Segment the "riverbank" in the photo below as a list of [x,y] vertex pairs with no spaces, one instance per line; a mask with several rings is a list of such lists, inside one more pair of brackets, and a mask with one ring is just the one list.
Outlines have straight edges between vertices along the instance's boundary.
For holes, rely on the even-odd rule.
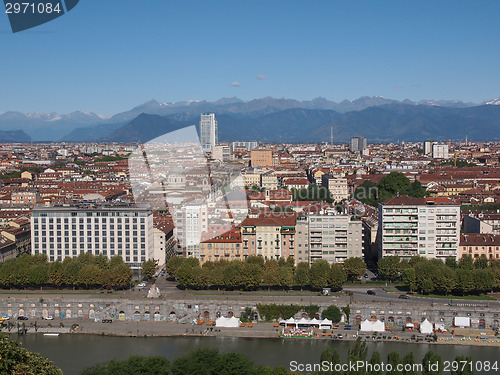
[[[42,326],[38,326],[36,331],[34,327],[27,328],[27,335],[35,334],[54,333],[76,335],[86,335],[124,337],[216,337],[225,338],[276,339],[281,337],[282,327],[275,327],[273,323],[259,322],[250,327],[222,328],[203,325],[174,322],[132,321],[114,321],[110,323],[95,322],[90,320],[69,319],[62,321],[52,322],[50,328],[45,321]],[[377,335],[367,332],[359,332],[355,330],[346,330],[340,329],[324,330],[314,329],[312,337],[283,337],[284,340],[354,341],[359,336],[368,342],[387,342],[419,344],[464,345],[500,347],[500,336],[494,336],[492,332],[485,330],[470,330],[459,335],[453,335],[449,333],[437,333],[438,340],[429,342],[425,340],[426,336],[417,332],[385,331]],[[14,327],[9,333],[18,333]],[[343,338],[337,338],[340,333]]]

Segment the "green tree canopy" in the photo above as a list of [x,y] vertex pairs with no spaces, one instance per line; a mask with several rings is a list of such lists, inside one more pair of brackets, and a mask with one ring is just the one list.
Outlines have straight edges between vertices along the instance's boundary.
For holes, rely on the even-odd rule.
[[348,280],[349,280],[353,281],[358,279],[365,273],[366,269],[366,264],[364,260],[362,258],[358,257],[352,257],[347,259],[346,259],[343,264],[345,271],[346,271]]
[[322,313],[322,318],[324,319],[328,319],[336,323],[340,322],[342,316],[340,310],[337,306],[333,305],[329,305]]
[[156,268],[156,264],[154,260],[150,259],[143,262],[142,265],[141,269],[142,275],[148,279],[151,279],[155,274]]
[[58,368],[54,366],[52,362],[36,353],[31,352],[26,349],[21,347],[19,342],[11,341],[5,334],[0,334],[0,373],[5,374],[50,375],[62,375],[62,371]]

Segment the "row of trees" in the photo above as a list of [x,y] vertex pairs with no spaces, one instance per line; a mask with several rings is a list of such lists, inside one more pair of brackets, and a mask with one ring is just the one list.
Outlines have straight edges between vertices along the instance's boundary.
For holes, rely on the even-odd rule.
[[490,262],[485,256],[474,259],[469,255],[464,255],[457,264],[455,258],[448,258],[444,261],[437,259],[429,259],[417,256],[407,261],[395,256],[382,258],[378,262],[379,277],[389,280],[402,280],[410,290],[426,294],[434,293],[446,295],[450,293],[463,295],[470,294],[480,294],[490,291],[495,288],[500,288],[500,260]]
[[216,349],[197,349],[188,354],[175,359],[171,362],[160,356],[153,356],[149,357],[141,356],[132,356],[126,360],[113,360],[106,363],[96,365],[83,370],[79,375],[119,375],[123,374],[160,375],[180,375],[195,374],[218,375],[230,375],[234,374],[249,375],[291,375],[292,372],[283,367],[271,367],[255,366],[254,363],[242,354],[235,352],[221,353]]
[[391,172],[390,174],[382,178],[378,184],[375,183],[369,180],[364,181],[354,192],[354,198],[359,200],[366,204],[374,206],[398,194],[411,196],[412,197],[423,197],[426,195],[426,191],[418,181],[411,182],[402,172]]
[[362,258],[350,258],[343,264],[336,264],[330,265],[326,260],[319,260],[310,265],[306,262],[302,262],[295,266],[292,258],[276,260],[266,260],[261,256],[250,256],[244,261],[230,261],[206,262],[201,267],[197,258],[183,258],[177,257],[169,259],[166,265],[166,269],[170,276],[177,278],[180,285],[186,288],[201,289],[212,287],[229,289],[254,290],[260,288],[285,288],[294,287],[318,289],[329,287],[339,290],[347,280],[354,280],[363,275],[366,269],[366,265]]
[[65,258],[63,262],[58,261],[49,263],[45,254],[32,255],[24,254],[17,258],[10,259],[0,264],[0,286],[7,288],[17,287],[17,288],[53,286],[59,288],[65,286],[74,288],[78,287],[91,288],[96,286],[109,285],[119,288],[129,285],[132,279],[133,273],[129,266],[123,262],[122,256],[115,256],[110,259],[103,255],[95,256],[90,253],[84,253],[75,258]]

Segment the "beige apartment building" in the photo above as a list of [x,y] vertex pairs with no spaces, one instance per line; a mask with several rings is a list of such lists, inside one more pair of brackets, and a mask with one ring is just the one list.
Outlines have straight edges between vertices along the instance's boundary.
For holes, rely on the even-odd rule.
[[330,175],[322,175],[322,186],[328,189],[330,193],[332,198],[335,202],[339,202],[343,200],[349,198],[349,193],[347,179],[342,177],[334,177]]
[[254,149],[252,150],[251,151],[251,166],[270,168],[274,167],[273,166],[273,159],[272,150],[264,149]]
[[245,256],[252,255],[259,255],[263,256],[265,260],[270,259],[275,259],[286,258],[295,256],[295,217],[277,217],[267,216],[269,217],[249,218],[245,219],[241,225],[241,231],[243,246],[243,253]]
[[229,231],[213,237],[207,233],[202,234],[202,242],[200,242],[200,248],[199,257],[200,265],[208,261],[217,261],[224,260],[228,261],[241,260],[241,261],[245,260],[248,255],[242,251],[242,241],[240,228],[234,228]]
[[491,260],[500,259],[500,235],[484,234],[476,233],[478,234],[462,234],[460,237],[460,241],[459,256],[460,258],[465,255],[470,255],[474,258],[480,257],[484,255],[487,259]]

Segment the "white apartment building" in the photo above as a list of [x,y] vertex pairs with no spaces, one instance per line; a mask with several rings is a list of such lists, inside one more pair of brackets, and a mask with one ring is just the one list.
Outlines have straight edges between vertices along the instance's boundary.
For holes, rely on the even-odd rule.
[[133,268],[139,268],[145,260],[153,259],[154,248],[153,233],[153,214],[150,207],[116,207],[36,207],[32,209],[31,226],[31,234],[32,254],[46,254],[50,262],[61,261],[66,257],[76,257],[80,254],[90,252],[95,255],[104,255],[110,258],[116,255],[121,256],[125,262]]
[[202,148],[204,152],[212,152],[212,147],[218,145],[218,127],[217,122],[215,119],[215,114],[211,113],[212,114],[202,114],[200,122],[200,140]]
[[424,155],[428,156],[432,154],[432,149],[434,144],[438,144],[437,143],[436,141],[432,141],[428,140],[430,141],[425,141],[423,147],[423,151]]
[[243,148],[243,147],[247,149],[247,151],[251,151],[253,149],[258,147],[258,142],[252,141],[248,142],[232,142],[232,148],[233,152],[236,148]]
[[448,159],[449,157],[448,145],[444,144],[433,144],[432,147],[432,158],[435,159]]
[[212,147],[211,154],[212,159],[222,162],[228,161],[230,159],[231,155],[231,150],[229,145],[218,145]]
[[179,242],[180,250],[185,257],[194,257],[199,258],[199,252],[202,233],[208,231],[208,209],[206,204],[193,204],[184,206],[178,211],[176,213],[175,227],[176,236]]
[[435,198],[413,198],[406,196],[397,196],[379,204],[379,225],[378,240],[379,257],[390,256],[397,256],[407,259],[417,255],[428,258],[446,259],[448,257],[458,257],[460,234],[460,207],[448,198],[441,197]]
[[317,260],[324,259],[331,263],[343,263],[347,258],[356,257],[363,257],[363,229],[361,220],[355,220],[349,215],[340,215],[333,212],[324,212],[319,214],[309,215],[308,219],[309,225],[308,235],[309,239],[309,261],[312,263]]

